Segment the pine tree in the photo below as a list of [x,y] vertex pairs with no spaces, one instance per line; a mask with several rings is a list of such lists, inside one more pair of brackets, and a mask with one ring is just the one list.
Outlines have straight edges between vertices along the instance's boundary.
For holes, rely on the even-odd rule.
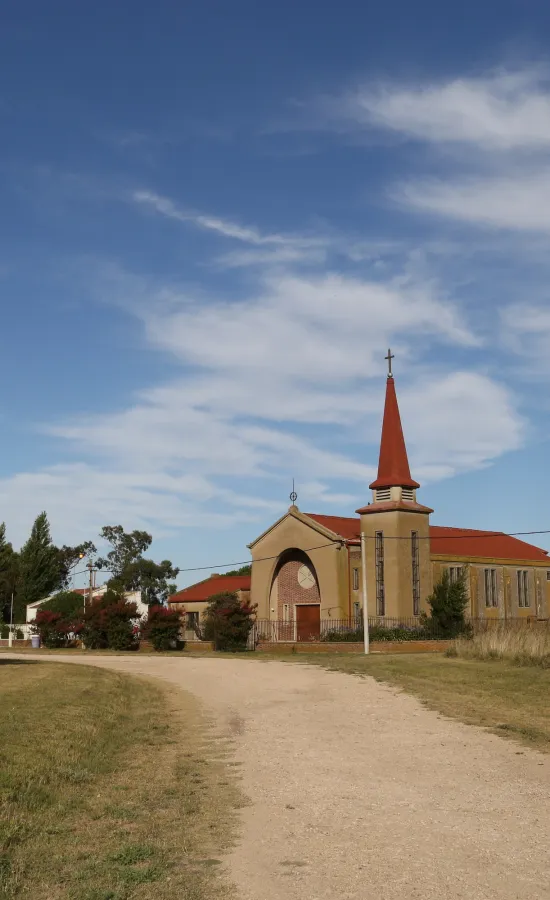
[[20,553],[20,572],[18,596],[18,613],[29,604],[46,597],[59,587],[61,578],[60,571],[58,550],[52,543],[49,524],[46,512],[42,512],[35,520],[30,536]]
[[6,530],[5,523],[0,523],[0,621],[2,620],[6,623],[10,623],[12,594],[16,594],[18,577],[18,554],[14,551],[11,543],[6,540]]
[[469,601],[464,573],[455,581],[451,583],[449,571],[445,570],[439,583],[435,585],[432,595],[426,599],[431,610],[431,618],[427,620],[431,626],[435,626],[442,636],[452,637],[464,631],[466,627],[465,618],[465,611]]

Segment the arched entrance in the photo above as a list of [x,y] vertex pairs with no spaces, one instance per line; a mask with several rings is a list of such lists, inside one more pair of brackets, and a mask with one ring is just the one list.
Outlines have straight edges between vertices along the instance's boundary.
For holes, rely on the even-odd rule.
[[320,593],[318,580],[314,565],[307,553],[297,548],[291,548],[284,551],[278,559],[274,572],[271,590],[270,616],[279,622],[280,640],[310,640],[320,637]]

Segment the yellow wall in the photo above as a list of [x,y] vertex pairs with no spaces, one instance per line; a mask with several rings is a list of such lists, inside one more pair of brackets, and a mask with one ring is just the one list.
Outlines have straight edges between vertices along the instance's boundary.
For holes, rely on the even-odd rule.
[[[465,557],[433,556],[432,561],[432,574],[434,585],[439,580],[444,569],[453,566],[464,566],[467,571],[467,582],[470,594],[470,615],[474,617],[493,619],[522,618],[550,618],[550,583],[547,579],[547,572],[550,572],[550,558],[548,563],[534,564],[530,561],[490,558],[470,560]],[[486,605],[485,588],[485,569],[496,569],[496,576],[498,603],[496,607]],[[530,605],[526,607],[519,607],[517,573],[518,569],[528,571],[529,595]]]
[[347,549],[343,541],[337,539],[324,529],[318,530],[300,519],[300,514],[290,513],[251,545],[252,567],[251,601],[258,606],[257,616],[261,619],[276,618],[276,612],[271,612],[272,607],[277,611],[277,605],[274,601],[270,603],[270,594],[277,562],[280,555],[291,548],[300,550],[307,554],[316,572],[321,599],[320,619],[330,618],[343,618],[349,616],[348,595],[348,562]]
[[[366,540],[367,585],[368,611],[369,616],[377,616],[376,589],[375,538],[376,532],[383,532],[384,549],[385,617],[413,617],[413,610],[411,532],[416,531],[418,536],[418,549],[420,588],[420,611],[426,609],[426,599],[432,588],[429,543],[429,518],[427,514],[401,510],[382,511],[367,512],[361,516],[361,528]],[[375,504],[370,507],[374,510]]]

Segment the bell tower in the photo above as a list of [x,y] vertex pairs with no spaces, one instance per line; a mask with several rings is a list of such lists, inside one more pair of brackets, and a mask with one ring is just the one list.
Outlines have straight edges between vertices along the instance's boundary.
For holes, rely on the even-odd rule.
[[432,589],[429,530],[429,515],[433,510],[417,502],[416,493],[420,486],[411,476],[392,370],[393,355],[388,350],[388,372],[377,478],[371,484],[372,502],[356,511],[361,516],[361,533],[364,544],[364,559],[366,564],[368,609],[368,615],[406,618],[418,615],[425,609],[425,601]]

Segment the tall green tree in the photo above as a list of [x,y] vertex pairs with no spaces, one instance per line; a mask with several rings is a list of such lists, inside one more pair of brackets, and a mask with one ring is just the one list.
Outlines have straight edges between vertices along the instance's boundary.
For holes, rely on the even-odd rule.
[[52,544],[49,522],[45,511],[35,519],[30,536],[20,552],[19,579],[17,595],[19,616],[28,604],[46,597],[60,586],[59,550]]
[[16,621],[15,613],[18,609],[16,596],[18,581],[19,558],[17,553],[13,549],[12,544],[6,540],[6,530],[5,523],[0,523],[0,619],[6,623],[10,623],[12,593],[14,596],[14,621]]
[[96,548],[92,541],[86,541],[73,547],[64,545],[57,550],[58,555],[59,575],[59,587],[63,590],[69,589],[71,579],[78,562],[84,560],[84,558],[92,556],[97,552]]
[[445,569],[440,580],[435,586],[432,594],[427,599],[431,614],[425,621],[429,627],[435,627],[442,636],[449,637],[454,637],[466,630],[465,612],[469,602],[465,573],[455,581],[451,582],[449,571]]
[[229,571],[223,574],[232,576],[239,575],[250,575],[252,568],[251,564],[245,564],[241,568]]
[[148,549],[152,542],[152,536],[144,531],[135,530],[127,534],[121,525],[103,527],[100,534],[102,539],[111,545],[111,550],[103,557],[98,558],[97,563],[98,567],[109,570],[113,579],[121,579],[130,565],[143,557],[143,553]]
[[107,569],[112,575],[108,583],[114,591],[141,591],[142,600],[149,605],[162,604],[177,589],[174,580],[180,571],[168,559],[158,563],[150,559],[144,558],[143,554],[152,543],[152,536],[146,532],[135,530],[127,534],[121,525],[116,526],[105,526],[101,532],[101,537],[111,545],[111,550],[103,557],[97,560],[98,567]]

